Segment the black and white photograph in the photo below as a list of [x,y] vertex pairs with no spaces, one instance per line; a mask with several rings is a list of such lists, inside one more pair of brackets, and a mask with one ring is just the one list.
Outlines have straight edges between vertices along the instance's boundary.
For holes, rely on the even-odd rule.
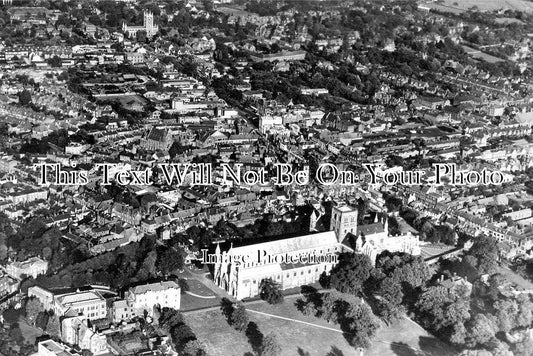
[[0,356],[533,356],[533,0],[0,0]]

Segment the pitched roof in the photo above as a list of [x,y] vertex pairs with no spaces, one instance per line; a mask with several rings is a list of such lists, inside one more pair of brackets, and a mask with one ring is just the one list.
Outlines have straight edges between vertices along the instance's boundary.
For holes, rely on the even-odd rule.
[[150,291],[162,291],[170,289],[180,289],[179,285],[176,282],[172,281],[161,281],[161,282],[142,285],[137,286],[130,288],[130,292],[134,293],[135,294],[144,294]]

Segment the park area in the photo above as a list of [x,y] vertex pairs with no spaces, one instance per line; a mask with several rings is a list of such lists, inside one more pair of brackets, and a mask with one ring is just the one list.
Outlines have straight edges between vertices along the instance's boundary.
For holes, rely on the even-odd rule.
[[[294,305],[296,298],[286,298],[283,304],[271,305],[261,301],[248,303],[245,305],[251,322],[256,323],[259,331],[264,336],[273,333],[281,346],[283,355],[292,356],[359,356],[359,352],[348,344],[338,326],[318,318],[303,315]],[[448,346],[437,339],[411,320],[404,319],[396,325],[390,326],[382,326],[378,331],[369,349],[364,351],[364,356],[409,356],[414,355],[441,356],[454,355],[453,350]],[[200,340],[206,344],[208,354],[215,356],[238,356],[251,355],[252,348],[246,335],[235,330],[229,325],[220,310],[211,310],[187,313],[185,317],[187,322]]]

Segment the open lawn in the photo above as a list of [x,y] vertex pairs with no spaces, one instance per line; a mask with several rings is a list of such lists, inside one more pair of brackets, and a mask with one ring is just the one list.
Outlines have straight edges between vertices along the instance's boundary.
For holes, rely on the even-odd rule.
[[465,51],[467,53],[472,56],[472,57],[477,59],[481,59],[489,63],[495,63],[504,61],[504,59],[499,58],[467,46],[463,45],[462,47]]
[[[328,323],[323,320],[312,317],[307,317],[300,313],[293,304],[296,299],[290,298],[280,305],[271,305],[261,302],[247,304],[248,314],[251,321],[256,323],[260,332],[264,335],[271,333],[275,334],[282,347],[282,354],[288,356],[299,356],[303,355],[316,356],[359,356],[358,352],[348,344],[338,326]],[[415,323],[406,319],[396,325],[389,327],[384,326],[379,330],[371,347],[364,352],[364,356],[408,356],[412,355],[443,356],[453,355],[452,349],[432,336]],[[208,354],[215,356],[243,356],[252,349],[245,335],[234,330],[229,326],[219,310],[209,311],[187,314],[185,318],[200,340],[206,344],[208,349]]]
[[498,267],[498,272],[505,276],[506,279],[512,283],[517,285],[520,289],[529,290],[533,290],[533,283],[530,281],[525,279],[517,273],[507,267],[503,266],[499,266],[501,267]]
[[199,340],[206,344],[207,348],[207,354],[213,356],[228,356],[235,355],[242,356],[247,352],[251,352],[252,348],[248,343],[245,335],[235,330],[228,325],[226,320],[218,309],[210,311],[192,314],[185,314],[185,320],[195,333]]
[[214,306],[220,306],[220,297],[206,299],[204,298],[199,298],[195,296],[185,293],[181,293],[180,311],[187,311]]
[[37,337],[39,337],[43,335],[43,331],[39,329],[28,324],[24,318],[20,318],[19,321],[19,326],[26,342],[26,343],[30,344],[34,344]]

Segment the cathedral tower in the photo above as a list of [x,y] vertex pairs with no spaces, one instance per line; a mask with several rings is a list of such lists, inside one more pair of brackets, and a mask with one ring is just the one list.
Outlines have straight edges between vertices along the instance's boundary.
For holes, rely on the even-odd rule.
[[144,17],[143,24],[145,29],[147,33],[153,33],[154,29],[154,24],[153,26],[154,20],[153,13],[148,11],[145,11],[144,13]]
[[348,233],[356,234],[357,229],[358,211],[357,209],[346,206],[335,206],[332,210],[330,224],[330,230],[335,231],[338,241],[342,242]]

